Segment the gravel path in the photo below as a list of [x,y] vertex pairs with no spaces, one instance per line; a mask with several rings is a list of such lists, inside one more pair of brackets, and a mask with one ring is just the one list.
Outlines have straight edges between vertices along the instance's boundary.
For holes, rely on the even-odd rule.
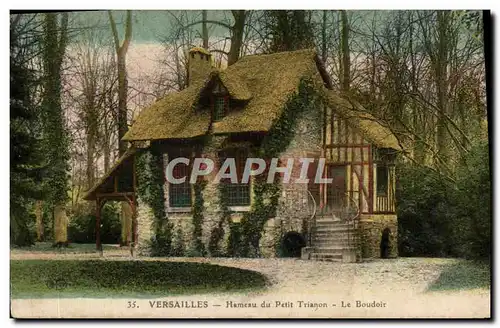
[[[141,258],[141,260],[185,261],[210,263],[258,271],[266,275],[273,283],[266,291],[240,294],[170,297],[160,300],[207,300],[209,307],[200,309],[151,307],[147,300],[140,300],[141,306],[137,309],[127,309],[124,300],[110,299],[104,300],[100,299],[65,299],[63,304],[58,300],[13,300],[12,305],[24,317],[50,316],[63,317],[233,317],[352,317],[356,318],[365,317],[478,317],[482,318],[490,316],[490,291],[485,289],[445,292],[426,292],[429,285],[438,278],[444,267],[458,260],[450,259],[420,258],[402,258],[387,260],[377,260],[356,264],[304,261],[296,259],[176,258],[160,259]],[[96,253],[78,254],[30,253],[18,251],[12,251],[10,259],[81,259],[100,258]],[[123,260],[130,259],[127,250],[117,250],[104,252],[104,259],[113,260]],[[232,305],[253,304],[259,308],[237,307]],[[318,307],[306,307],[307,303],[319,305],[326,304],[326,308]],[[262,307],[267,302],[271,307]],[[35,310],[34,307],[45,310]]]

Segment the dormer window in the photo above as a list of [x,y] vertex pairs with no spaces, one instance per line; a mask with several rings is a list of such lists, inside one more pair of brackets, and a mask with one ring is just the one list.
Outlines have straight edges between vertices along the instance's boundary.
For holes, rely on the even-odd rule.
[[228,112],[229,106],[229,95],[226,88],[218,81],[216,82],[212,90],[212,118],[215,123],[223,119]]
[[214,96],[214,104],[213,121],[216,122],[221,120],[226,114],[226,97],[224,96]]

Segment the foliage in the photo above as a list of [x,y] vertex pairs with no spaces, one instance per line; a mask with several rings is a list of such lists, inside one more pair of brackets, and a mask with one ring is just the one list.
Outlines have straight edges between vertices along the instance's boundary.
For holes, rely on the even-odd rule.
[[173,243],[171,255],[174,256],[184,256],[185,254],[185,246],[183,233],[182,229],[179,225],[174,233],[173,238],[172,245]]
[[449,181],[431,169],[408,165],[400,165],[398,174],[399,180],[397,192],[399,225],[399,251],[401,256],[457,256],[471,258],[488,259],[491,251],[491,192],[487,141],[480,142],[471,149],[457,170],[456,182]]
[[449,192],[452,187],[448,181],[430,169],[420,167],[404,165],[398,165],[396,175],[398,179],[397,194],[398,232],[399,252],[400,256],[446,256],[455,255],[451,247],[452,224],[451,220],[454,215],[449,205],[451,201]]
[[265,22],[264,29],[270,37],[269,51],[273,52],[288,51],[313,47],[313,33],[311,23],[311,11],[299,10],[268,10],[264,12]]
[[[68,18],[67,13],[62,14],[61,26],[59,26],[57,14],[49,13],[45,15],[44,31],[43,52],[42,58],[44,70],[43,85],[44,92],[41,106],[42,112],[42,119],[44,126],[43,136],[44,143],[42,147],[48,161],[46,179],[48,185],[47,194],[48,201],[53,205],[64,204],[68,198],[69,146],[69,141],[68,132],[65,125],[65,119],[61,104],[62,85],[61,82],[62,62],[66,48]],[[57,38],[60,33],[60,39]]]
[[136,154],[137,162],[136,166],[137,178],[137,191],[138,197],[152,209],[153,215],[153,222],[152,229],[154,232],[151,243],[152,256],[169,256],[171,251],[173,225],[169,222],[164,206],[164,199],[162,164],[162,156],[158,149],[154,147],[150,148]]
[[13,298],[54,297],[107,297],[111,294],[117,297],[147,297],[151,295],[167,295],[234,292],[242,292],[264,288],[267,284],[267,278],[259,273],[246,270],[202,263],[171,262],[157,261],[140,261],[60,260],[47,261],[41,260],[32,260],[20,261],[12,260],[11,265],[11,290]]
[[[62,254],[87,254],[99,252],[96,248],[95,243],[87,244],[76,244],[78,243],[71,244],[66,247],[58,248],[54,248],[53,243],[49,242],[36,242],[34,245],[26,247],[14,247],[11,251],[14,253],[21,254],[25,252],[34,253]],[[103,244],[103,250],[104,252],[118,249],[116,245],[111,245]]]
[[227,249],[227,255],[230,257],[238,257],[243,256],[242,251],[241,242],[242,244],[242,227],[241,223],[237,223],[231,222],[229,224],[229,235]]
[[[70,222],[68,229],[68,238],[70,242],[77,243],[95,243],[96,239],[96,235],[95,231],[96,227],[96,216],[92,208],[88,206],[81,206],[71,215]],[[102,244],[119,244],[121,235],[121,224],[119,215],[120,209],[117,204],[111,203],[106,203],[101,210],[101,221],[100,236]]]
[[480,262],[458,261],[446,267],[445,267],[436,281],[429,286],[428,291],[459,290],[463,290],[479,288],[484,288],[489,289],[491,284],[490,266]]
[[204,201],[202,193],[206,185],[206,180],[201,181],[201,182],[194,184],[194,200],[192,212],[193,216],[192,223],[193,221],[193,250],[192,255],[197,256],[205,256],[206,251],[201,239],[202,235],[202,226],[204,218],[203,214],[204,206]]
[[462,254],[467,257],[474,258],[489,259],[492,249],[491,232],[491,223],[492,219],[491,206],[492,201],[491,194],[491,178],[489,162],[489,150],[488,141],[484,140],[476,144],[466,156],[464,162],[461,166],[458,171],[457,189],[455,193],[455,205],[458,210],[458,220],[457,225],[463,228],[458,234],[463,243]]
[[[231,228],[231,212],[228,207],[227,203],[228,195],[227,184],[223,183],[219,183],[218,187],[219,195],[220,217],[217,226],[212,229],[208,246],[208,250],[211,256],[217,257],[225,255],[220,251],[218,246],[220,241],[224,235],[224,223],[227,223]],[[228,256],[234,256],[234,246],[231,241],[227,246],[227,250]],[[230,236],[233,235],[230,231]]]
[[37,111],[38,109],[32,100],[33,77],[28,68],[24,63],[24,58],[15,55],[17,44],[16,35],[11,33],[10,80],[10,243],[19,246],[31,245],[34,241],[34,236],[30,231],[28,225],[30,221],[30,211],[34,200],[43,198],[41,184],[43,176],[43,169],[41,165],[43,154],[40,150],[41,141],[36,130],[39,128]]

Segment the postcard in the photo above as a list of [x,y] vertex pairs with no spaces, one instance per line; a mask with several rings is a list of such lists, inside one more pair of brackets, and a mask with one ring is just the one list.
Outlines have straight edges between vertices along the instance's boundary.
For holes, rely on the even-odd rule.
[[491,318],[491,184],[488,123],[492,88],[486,71],[491,59],[490,11],[456,10],[159,10],[15,12],[10,13],[10,294],[12,318],[319,318],[340,319]]

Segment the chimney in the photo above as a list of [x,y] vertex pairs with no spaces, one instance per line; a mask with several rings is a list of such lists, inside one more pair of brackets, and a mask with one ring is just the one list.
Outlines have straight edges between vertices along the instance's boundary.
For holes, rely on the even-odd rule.
[[189,86],[196,82],[205,80],[208,76],[212,69],[212,60],[211,55],[209,51],[200,47],[196,47],[189,50],[188,57],[188,86]]

